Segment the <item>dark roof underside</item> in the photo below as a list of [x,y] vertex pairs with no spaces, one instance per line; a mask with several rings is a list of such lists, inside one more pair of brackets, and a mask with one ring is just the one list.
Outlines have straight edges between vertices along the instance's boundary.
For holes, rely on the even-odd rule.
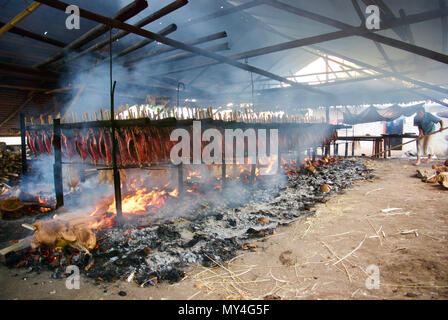
[[[181,98],[195,98],[201,106],[247,103],[254,102],[256,108],[276,108],[285,109],[293,113],[294,109],[323,106],[400,102],[432,99],[441,101],[448,96],[447,64],[383,44],[379,47],[372,40],[357,36],[347,36],[343,38],[248,58],[247,64],[286,78],[318,58],[327,54],[343,58],[361,68],[374,71],[374,76],[365,73],[362,77],[340,79],[332,83],[327,83],[311,86],[281,88],[279,82],[254,73],[254,98],[252,98],[251,73],[223,63],[203,64],[211,59],[201,56],[179,56],[183,51],[178,50],[148,58],[139,58],[167,47],[154,42],[120,58],[114,59],[113,67],[114,77],[117,81],[116,104],[143,103],[148,94],[171,96],[175,104],[178,82],[185,84],[185,90],[180,91]],[[39,68],[39,64],[61,51],[64,44],[69,44],[98,24],[82,18],[80,30],[69,30],[64,27],[67,14],[45,5],[41,6],[15,26],[20,29],[54,40],[59,46],[9,32],[0,36],[0,135],[17,135],[19,109],[29,117],[62,112],[72,105],[71,111],[82,112],[109,107],[109,63],[97,63],[109,55],[109,46],[57,68],[58,64]],[[251,0],[190,0],[187,5],[147,25],[144,29],[157,32],[174,22],[178,29],[166,37],[185,42],[223,31],[227,32],[227,37],[196,45],[205,49],[228,42],[228,49],[215,52],[226,57],[290,41],[340,31],[335,27]],[[437,52],[447,54],[446,42],[447,34],[442,31],[443,19],[437,18],[397,28],[379,31],[377,34]],[[361,22],[351,0],[280,0],[281,3],[324,16],[352,26],[359,26]],[[381,18],[400,18],[400,8],[409,16],[440,9],[440,0],[358,0],[361,10],[365,10],[366,4],[378,4],[381,8]],[[72,0],[71,4],[109,17],[133,1],[127,0],[93,1],[89,0]],[[7,23],[32,2],[6,0],[0,3],[0,22]],[[133,24],[170,3],[166,0],[151,0],[148,7],[126,22]],[[112,52],[116,54],[145,38],[131,34],[113,43]],[[109,38],[107,33],[83,46],[82,50]],[[236,7],[235,12],[219,16],[219,14]],[[239,6],[247,4],[248,9],[238,10]],[[393,72],[399,72],[396,78]],[[115,28],[113,34],[119,33]]]

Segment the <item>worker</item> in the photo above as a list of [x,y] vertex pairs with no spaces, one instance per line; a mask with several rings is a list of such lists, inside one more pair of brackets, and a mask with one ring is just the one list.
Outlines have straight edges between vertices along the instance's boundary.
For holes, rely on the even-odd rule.
[[414,165],[420,165],[422,155],[427,155],[428,157],[425,162],[428,163],[432,160],[433,151],[432,150],[432,145],[433,135],[426,136],[436,131],[436,124],[440,123],[440,132],[443,128],[443,121],[430,113],[425,112],[425,109],[422,107],[417,110],[416,115],[414,119],[414,126],[417,126],[419,130],[419,138],[417,141],[417,161]]

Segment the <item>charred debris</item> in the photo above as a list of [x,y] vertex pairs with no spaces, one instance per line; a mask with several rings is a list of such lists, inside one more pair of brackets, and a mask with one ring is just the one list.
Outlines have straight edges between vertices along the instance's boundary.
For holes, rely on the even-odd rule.
[[[67,276],[66,267],[70,265],[77,265],[84,275],[95,280],[98,284],[104,281],[126,280],[135,282],[140,286],[154,285],[160,281],[176,282],[181,280],[190,266],[201,265],[210,267],[226,262],[245,250],[255,250],[257,241],[262,241],[280,227],[287,225],[300,218],[314,213],[313,208],[315,204],[325,202],[329,196],[342,192],[357,180],[373,179],[372,169],[368,169],[358,160],[339,160],[328,163],[318,160],[313,164],[297,167],[285,164],[282,168],[285,175],[276,175],[261,179],[255,184],[230,183],[221,190],[218,198],[205,197],[194,205],[180,218],[169,214],[137,220],[129,220],[123,225],[96,230],[96,246],[90,252],[67,246],[58,251],[47,250],[42,247],[9,252],[5,257],[5,264],[11,268],[21,267],[32,273],[50,269],[52,278],[62,278]],[[178,205],[182,205],[181,198]]]

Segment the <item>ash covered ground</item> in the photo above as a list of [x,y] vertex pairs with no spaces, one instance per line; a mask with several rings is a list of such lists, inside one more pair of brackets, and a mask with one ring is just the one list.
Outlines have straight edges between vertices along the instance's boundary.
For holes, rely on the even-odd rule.
[[[242,248],[251,249],[246,245],[256,238],[262,238],[270,234],[281,225],[287,225],[299,217],[313,214],[312,207],[316,202],[324,202],[325,198],[350,186],[353,181],[373,178],[371,171],[365,168],[360,161],[345,160],[321,168],[314,174],[307,172],[288,174],[287,179],[275,180],[259,184],[255,187],[238,185],[238,190],[229,185],[220,198],[228,201],[210,200],[204,202],[188,216],[161,222],[148,226],[127,226],[106,230],[98,234],[99,248],[94,253],[95,264],[86,272],[87,276],[104,280],[125,279],[133,273],[136,282],[143,286],[154,283],[154,279],[174,282],[181,280],[187,267],[193,265],[213,266],[217,263],[222,263],[236,256]],[[333,187],[329,193],[322,193],[319,187],[325,183]],[[230,189],[232,198],[225,194]]]
[[[53,271],[52,278],[66,277],[65,266],[72,264],[78,265],[86,276],[101,281],[127,280],[131,274],[133,279],[139,286],[148,286],[164,280],[175,282],[183,278],[188,267],[194,265],[212,266],[223,263],[234,257],[244,249],[252,250],[251,243],[256,239],[264,238],[282,225],[287,225],[302,216],[313,214],[313,205],[336,193],[340,193],[351,185],[353,181],[373,178],[372,170],[366,169],[359,160],[345,160],[321,167],[314,174],[306,170],[299,172],[289,171],[287,175],[267,176],[261,177],[254,185],[231,181],[214,196],[200,197],[194,202],[187,199],[178,201],[177,206],[169,206],[155,217],[147,216],[140,219],[128,220],[125,225],[103,230],[97,232],[98,245],[91,255],[75,252],[70,248],[66,248],[55,256],[48,253],[27,251],[11,254],[7,259],[7,265],[14,267],[20,266],[28,268],[28,272],[38,272],[47,268]],[[324,193],[319,191],[323,184],[331,185],[331,191]],[[176,211],[182,212],[181,218]]]

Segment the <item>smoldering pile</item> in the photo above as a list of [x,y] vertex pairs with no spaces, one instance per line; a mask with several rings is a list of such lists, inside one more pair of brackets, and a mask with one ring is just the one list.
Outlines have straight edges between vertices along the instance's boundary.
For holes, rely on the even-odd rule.
[[[212,266],[216,263],[222,263],[236,256],[241,249],[250,249],[254,247],[251,241],[271,234],[281,225],[287,225],[299,217],[314,213],[310,210],[316,202],[323,202],[325,198],[350,186],[352,181],[373,178],[371,171],[367,169],[358,161],[341,161],[332,165],[320,167],[314,175],[308,172],[289,174],[287,182],[282,185],[266,185],[254,190],[248,190],[247,195],[253,194],[245,205],[236,207],[234,202],[233,208],[203,205],[202,212],[193,219],[178,218],[174,220],[145,227],[138,226],[110,229],[98,234],[99,246],[94,253],[95,264],[85,273],[89,277],[106,280],[125,279],[132,275],[137,283],[144,286],[161,280],[178,281],[184,276],[185,269],[190,265],[200,264],[206,266]],[[324,183],[332,187],[329,192],[321,192],[321,187]]]
[[[225,196],[234,186],[223,188],[220,202],[213,198],[206,198],[187,216],[155,221],[143,225],[135,223],[98,231],[96,235],[98,246],[89,254],[73,252],[71,247],[58,253],[57,260],[53,257],[28,259],[25,265],[31,271],[39,271],[45,268],[51,268],[53,277],[64,277],[66,265],[74,264],[79,266],[85,275],[99,281],[132,280],[141,286],[151,285],[162,280],[176,282],[183,278],[187,268],[192,265],[212,266],[218,263],[222,263],[234,257],[242,250],[253,250],[256,246],[255,239],[261,239],[271,234],[281,225],[287,225],[301,216],[313,214],[313,205],[324,201],[330,195],[337,193],[350,186],[353,181],[372,178],[372,170],[366,169],[360,161],[346,160],[318,167],[313,174],[310,170],[288,170],[287,179],[260,181],[256,186],[245,185],[236,192],[228,193],[234,197]],[[10,265],[17,264],[19,255],[15,254],[15,259],[10,260]],[[323,184],[329,188],[322,188]]]
[[12,148],[7,146],[4,142],[0,142],[0,195],[6,191],[11,188],[11,187],[19,177],[22,170],[21,156],[20,152],[15,152]]

